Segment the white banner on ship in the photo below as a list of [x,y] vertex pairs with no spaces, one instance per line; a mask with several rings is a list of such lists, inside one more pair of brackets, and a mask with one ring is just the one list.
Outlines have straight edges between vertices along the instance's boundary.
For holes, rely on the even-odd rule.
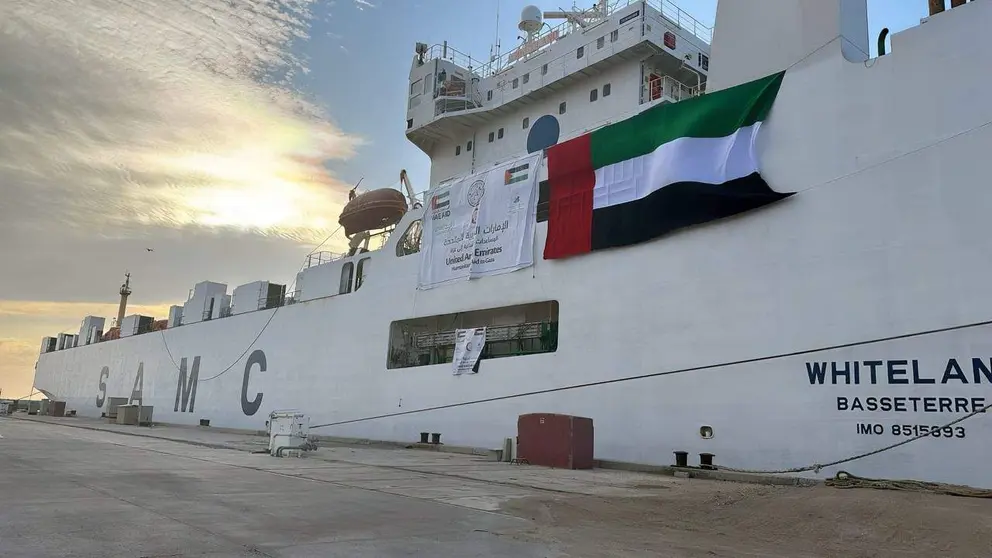
[[452,365],[454,375],[477,373],[480,360],[486,341],[486,328],[456,329],[455,342]]
[[537,153],[495,167],[433,190],[427,204],[424,221],[418,289],[429,289],[449,282],[510,272],[533,265],[534,237],[538,191],[538,166],[543,154]]

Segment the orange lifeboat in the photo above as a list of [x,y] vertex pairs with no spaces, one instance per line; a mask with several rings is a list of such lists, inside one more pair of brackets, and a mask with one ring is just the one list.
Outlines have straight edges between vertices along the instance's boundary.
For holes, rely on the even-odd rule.
[[339,219],[339,224],[344,227],[345,235],[349,237],[356,233],[381,229],[397,224],[407,212],[407,201],[403,194],[397,190],[389,188],[382,188],[363,193],[350,200],[343,209]]

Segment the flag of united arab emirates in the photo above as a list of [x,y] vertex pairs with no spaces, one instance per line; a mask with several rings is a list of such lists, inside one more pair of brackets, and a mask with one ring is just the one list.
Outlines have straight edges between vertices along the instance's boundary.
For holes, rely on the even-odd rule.
[[754,146],[760,125],[771,109],[784,76],[783,72],[758,80],[677,103],[656,106],[630,118],[549,148],[548,153],[548,177],[550,188],[550,214],[544,259],[559,258],[606,248],[629,245],[653,239],[674,230],[755,209],[791,195],[771,190],[759,173]]

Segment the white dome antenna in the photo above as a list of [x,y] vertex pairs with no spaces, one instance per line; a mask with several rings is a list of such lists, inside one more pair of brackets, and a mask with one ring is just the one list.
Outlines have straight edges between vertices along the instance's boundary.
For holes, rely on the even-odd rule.
[[533,5],[528,5],[523,8],[518,28],[531,36],[539,32],[543,25],[543,17],[541,9]]

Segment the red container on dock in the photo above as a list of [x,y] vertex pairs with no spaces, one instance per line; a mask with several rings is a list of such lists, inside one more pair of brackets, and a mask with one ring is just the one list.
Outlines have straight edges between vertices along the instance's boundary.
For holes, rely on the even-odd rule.
[[534,413],[518,416],[518,425],[517,456],[530,464],[567,469],[590,469],[594,467],[594,435],[592,418],[548,413]]

